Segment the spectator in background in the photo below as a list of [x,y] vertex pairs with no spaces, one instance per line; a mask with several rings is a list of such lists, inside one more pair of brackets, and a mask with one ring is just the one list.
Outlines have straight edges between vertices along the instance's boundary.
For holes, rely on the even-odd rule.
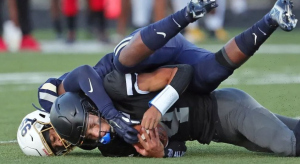
[[0,54],[1,52],[5,52],[7,51],[7,47],[2,37],[3,31],[3,11],[2,13],[3,9],[3,4],[4,0],[0,0]]
[[166,17],[167,0],[122,0],[122,5],[121,14],[119,18],[118,17],[117,28],[117,34],[113,35],[113,42],[118,43],[122,39],[125,37],[127,28],[128,20],[129,17],[132,16],[132,25],[136,28],[144,27],[152,22],[155,22],[160,20]]
[[66,42],[69,43],[74,43],[76,39],[76,19],[78,12],[78,4],[77,0],[62,0],[62,11],[65,17],[66,17],[67,27],[68,30]]
[[215,38],[221,41],[227,41],[229,38],[228,34],[224,28],[225,15],[226,7],[226,0],[217,0],[219,7],[215,9],[213,13],[206,15],[208,16],[204,19],[204,23],[209,33],[209,35],[211,38]]
[[61,15],[60,0],[51,0],[51,5],[50,9],[52,22],[53,23],[53,27],[56,34],[56,38],[58,39],[62,39],[63,37],[63,31],[61,23]]
[[[89,32],[93,34],[97,33],[99,37],[99,40],[108,43],[109,41],[108,37],[106,33],[106,23],[107,25],[106,16],[106,10],[108,2],[110,2],[113,0],[86,0],[87,6],[88,15],[87,16],[87,23]],[[74,43],[76,39],[76,34],[77,28],[76,21],[77,23],[77,18],[79,11],[78,0],[63,0],[61,1],[62,7],[62,12],[65,18],[66,18],[67,29],[67,31],[68,29],[66,42],[69,43]],[[54,28],[58,36],[61,36],[63,30],[62,29],[60,21],[60,0],[52,0],[51,11],[52,18],[54,26]],[[119,0],[120,2],[119,6],[120,4],[121,6],[121,0]],[[112,5],[116,5],[118,4],[114,4]]]
[[40,51],[40,46],[38,42],[36,40],[31,34],[32,30],[32,23],[30,17],[30,0],[8,0],[8,6],[10,18],[14,24],[16,26],[20,28],[22,32],[22,36],[20,48],[19,50],[22,51]]
[[155,22],[160,20],[164,18],[166,16],[167,0],[131,0],[132,10],[132,22],[134,27],[137,28],[143,27],[151,23],[151,22]]
[[127,24],[129,16],[131,13],[131,0],[122,0],[121,5],[121,12],[120,16],[117,21],[117,34],[113,35],[113,42],[117,43],[123,39],[126,35]]
[[87,0],[88,4],[87,6],[88,8],[88,15],[87,22],[88,28],[90,33],[94,35],[96,33],[98,36],[99,40],[105,43],[109,43],[110,42],[106,31],[107,25],[107,20],[105,16],[105,14],[106,0]]

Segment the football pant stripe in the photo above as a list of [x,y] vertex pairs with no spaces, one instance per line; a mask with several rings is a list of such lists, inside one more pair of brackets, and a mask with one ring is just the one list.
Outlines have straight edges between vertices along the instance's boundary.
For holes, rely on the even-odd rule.
[[48,93],[46,93],[40,92],[39,95],[39,99],[42,99],[53,103],[57,98],[57,96],[52,95]]
[[125,47],[129,42],[131,40],[132,36],[127,38],[126,38],[121,41],[114,49],[115,56],[116,55],[117,55],[121,49]]
[[57,87],[51,83],[46,83],[39,89],[49,90],[55,93],[57,93]]

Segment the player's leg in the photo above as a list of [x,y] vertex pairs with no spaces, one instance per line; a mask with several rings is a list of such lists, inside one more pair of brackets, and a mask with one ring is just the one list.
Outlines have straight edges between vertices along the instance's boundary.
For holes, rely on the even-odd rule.
[[7,51],[7,47],[2,37],[3,31],[3,18],[2,20],[3,12],[3,6],[4,0],[0,0],[0,52],[4,52]]
[[75,42],[76,38],[76,32],[77,28],[76,23],[77,19],[78,7],[78,1],[76,0],[63,0],[62,3],[62,12],[66,18],[67,27],[68,31],[66,42],[68,43],[72,43]]
[[240,90],[229,88],[217,90],[213,93],[217,100],[218,108],[218,115],[220,123],[217,129],[219,136],[219,142],[223,142],[245,147],[246,148],[253,151],[269,151],[287,156],[294,156],[298,155],[299,147],[296,146],[297,135],[294,130],[292,130],[272,113],[261,105],[256,100],[246,93]]
[[233,68],[237,68],[250,58],[269,37],[277,28],[279,25],[282,29],[286,31],[290,31],[294,29],[296,25],[297,21],[292,13],[293,4],[292,4],[291,0],[278,0],[274,6],[268,14],[266,14],[263,18],[248,29],[228,42],[222,50],[220,54],[217,58],[219,61]]
[[215,9],[212,13],[207,15],[207,17],[205,17],[204,22],[207,29],[210,33],[210,37],[218,39],[222,41],[228,41],[228,35],[226,31],[224,29],[225,14],[226,8],[226,0],[222,0],[224,1],[218,1],[218,8]]
[[18,22],[20,26],[22,33],[22,38],[20,46],[20,50],[31,51],[41,51],[40,46],[38,42],[32,35],[32,23],[30,15],[30,5],[31,1],[29,0],[16,0],[17,9],[18,13]]
[[276,117],[287,126],[290,130],[294,130],[298,124],[299,123],[299,119],[293,118],[288,117],[277,114],[275,114]]
[[51,5],[50,9],[52,22],[54,30],[56,34],[57,39],[61,39],[62,37],[63,30],[62,27],[60,18],[61,16],[60,11],[61,13],[60,8],[60,3],[59,5],[60,1],[58,0],[51,0]]
[[30,34],[32,29],[30,15],[30,0],[17,0],[17,5],[19,21],[20,26],[23,35],[28,35]]
[[[220,83],[229,77],[233,72],[236,69],[249,59],[267,39],[277,28],[279,26],[286,30],[291,30],[296,26],[297,21],[292,14],[292,6],[289,0],[278,0],[273,8],[270,13],[269,13],[256,23],[250,28],[239,35],[232,39],[219,51],[215,54],[199,54],[198,49],[192,50],[189,48],[185,48],[181,54],[177,59],[178,62],[184,62],[189,59],[192,59],[196,62],[192,64],[194,67],[194,79],[191,83],[191,87],[194,91],[196,90],[201,93],[208,93],[212,91],[218,87]],[[284,13],[285,10],[289,11],[286,19],[282,20],[272,15],[274,11],[279,9],[283,10],[276,14],[281,17]]]
[[0,0],[0,37],[2,37],[3,31],[3,8],[4,10],[3,6],[4,0]]
[[201,0],[192,0],[188,5],[188,6],[181,10],[161,20],[144,28],[134,36],[128,44],[123,45],[123,47],[119,47],[115,53],[116,56],[114,60],[115,65],[118,70],[124,73],[123,69],[127,69],[125,68],[135,66],[135,65],[151,55],[154,51],[164,46],[169,40],[175,36],[184,28],[190,23],[205,15],[205,14],[217,6],[214,0],[209,1],[209,2]]

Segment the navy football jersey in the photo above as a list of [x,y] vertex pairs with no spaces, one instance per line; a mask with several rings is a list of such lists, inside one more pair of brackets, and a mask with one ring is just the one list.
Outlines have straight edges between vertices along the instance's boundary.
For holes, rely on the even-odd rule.
[[[165,129],[166,129],[170,140],[184,141],[191,140],[198,140],[200,143],[207,144],[211,141],[214,131],[214,123],[213,112],[216,106],[214,99],[211,95],[200,95],[195,93],[189,92],[184,92],[180,97],[178,101],[169,109],[165,115],[163,115],[161,120]],[[122,74],[116,71],[113,71],[107,75],[104,79],[104,86],[108,94],[112,99],[116,108],[121,111],[130,115],[130,118],[136,120],[136,119],[141,120],[145,111],[149,108],[148,103],[153,98],[158,94],[155,92],[151,93],[138,89],[137,81],[138,73]]]

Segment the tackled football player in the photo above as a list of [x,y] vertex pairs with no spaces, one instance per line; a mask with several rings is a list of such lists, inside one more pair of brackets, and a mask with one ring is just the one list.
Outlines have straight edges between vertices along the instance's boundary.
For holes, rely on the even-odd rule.
[[[240,90],[232,88],[225,88],[216,90],[209,94],[203,94],[187,91],[183,92],[179,99],[167,112],[162,118],[161,123],[166,130],[171,143],[181,148],[176,150],[184,154],[185,150],[184,142],[195,140],[202,144],[210,144],[211,141],[227,143],[244,147],[250,151],[270,152],[286,156],[300,156],[300,125],[299,120],[275,114],[271,112],[260,104],[252,97],[248,94]],[[153,99],[156,95],[155,91],[159,91],[169,84],[180,72],[176,72],[176,69],[183,65],[178,65],[175,69],[170,66],[158,69],[151,73],[133,74],[124,74],[114,71],[107,75],[104,80],[104,85],[107,92],[112,99],[117,109],[127,114],[131,121],[135,119],[142,118],[143,114],[139,111],[145,111],[148,107],[148,102]],[[69,92],[58,97],[52,107],[50,119],[54,127],[60,136],[74,144],[79,144],[86,139],[93,140],[95,143],[103,138],[107,134],[113,133],[106,122],[98,122],[101,118],[95,113],[91,115],[89,112],[96,111],[92,101],[87,97],[81,94]],[[139,135],[139,140],[144,148],[139,147],[135,145],[136,151],[144,156],[155,157],[174,157],[174,149],[169,150],[163,147],[161,143],[158,144],[158,134],[154,133],[150,129],[150,135],[145,134],[147,140],[143,140]],[[131,145],[127,144],[128,148],[124,144],[121,150],[119,144],[123,141],[112,139],[108,144],[104,145],[100,143],[97,145],[102,153],[117,156],[123,150],[130,150]],[[174,77],[173,69],[176,73]]]
[[[212,91],[225,79],[232,74],[234,70],[244,63],[249,57],[253,55],[256,51],[271,34],[280,26],[283,30],[290,31],[296,26],[297,21],[292,13],[292,4],[290,0],[278,0],[270,12],[264,17],[250,28],[228,42],[219,52],[215,53],[199,48],[185,40],[179,32],[190,23],[200,18],[217,6],[214,0],[207,1],[201,0],[192,0],[184,9],[158,22],[134,32],[117,45],[113,53],[108,54],[104,57],[93,67],[86,65],[78,67],[69,73],[57,79],[51,78],[39,88],[39,101],[41,105],[45,110],[49,111],[53,103],[58,95],[57,88],[63,81],[64,89],[69,92],[76,92],[83,91],[95,104],[97,108],[104,118],[114,123],[112,125],[118,135],[122,137],[127,143],[136,143],[137,139],[136,135],[137,131],[131,127],[131,123],[115,109],[111,100],[105,91],[103,84],[103,77],[115,69],[123,73],[148,71],[163,65],[178,64],[188,64],[192,66],[194,70],[194,75],[191,84],[189,88],[198,93],[208,93]],[[161,116],[165,114],[168,109],[178,98],[178,94],[174,88],[168,86],[158,95],[166,98],[151,102],[152,105],[144,115],[142,122],[142,126],[149,130],[155,127],[160,120]],[[167,98],[163,94],[168,94],[177,95]],[[162,101],[169,104],[160,107]]]
[[[98,147],[104,156],[129,156],[141,154],[145,156],[158,157],[164,156],[164,152],[172,150],[166,154],[170,157],[175,157],[182,156],[186,150],[185,141],[170,140],[164,147],[157,147],[162,146],[159,137],[159,133],[154,133],[151,129],[152,141],[150,145],[140,140],[140,143],[144,143],[144,149],[140,149],[140,151],[136,151],[135,148],[142,148],[136,144],[132,145],[127,143],[116,135],[112,125],[115,122],[101,118],[101,114],[97,109],[93,101],[81,92],[65,92],[63,83],[58,86],[58,93],[62,95],[57,98],[52,106],[50,113],[52,125],[53,125],[60,136],[74,145],[91,149]],[[150,95],[154,96],[167,84],[171,86],[180,93],[184,92],[192,78],[193,70],[190,65],[170,65],[168,66],[163,66],[154,72],[142,73],[140,80],[145,83],[143,90],[139,90],[137,84],[132,84],[136,86],[138,93],[144,94],[148,97]],[[139,124],[142,117],[147,108],[136,108],[134,109],[120,112],[121,115],[127,118],[127,121],[135,125]],[[149,99],[143,99],[141,95],[139,99],[142,106]],[[126,75],[128,79],[137,78],[129,75]],[[135,115],[130,115],[130,113],[135,113]],[[116,70],[111,73],[117,73]],[[167,133],[165,138],[168,138]],[[146,138],[149,138],[147,134]],[[109,142],[113,139],[113,142]]]

